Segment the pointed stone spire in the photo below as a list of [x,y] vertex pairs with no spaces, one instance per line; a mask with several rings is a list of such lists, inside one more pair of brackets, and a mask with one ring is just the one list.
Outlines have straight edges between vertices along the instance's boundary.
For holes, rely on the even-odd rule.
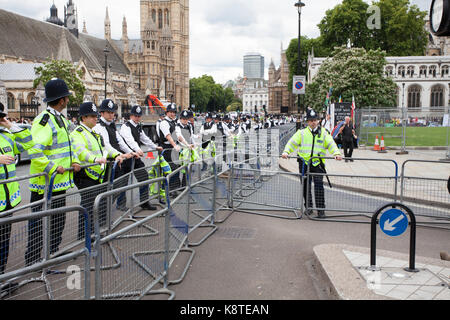
[[86,26],[86,22],[87,21],[83,20],[83,28],[82,32],[85,34],[88,34]]
[[65,29],[62,29],[62,33],[61,38],[59,44],[58,52],[56,58],[58,60],[65,60],[71,62],[72,62],[72,59],[66,36]]
[[105,39],[111,40],[111,22],[109,16],[108,7],[106,7],[106,13],[104,25]]
[[124,15],[122,25],[122,39],[120,40],[125,41],[129,40],[128,39],[127,24],[127,22],[126,18]]

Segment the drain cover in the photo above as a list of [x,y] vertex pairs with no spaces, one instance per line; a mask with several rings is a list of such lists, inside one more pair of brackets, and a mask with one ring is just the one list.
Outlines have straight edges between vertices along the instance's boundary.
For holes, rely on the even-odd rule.
[[256,229],[247,228],[235,227],[224,227],[226,228],[221,228],[216,232],[216,236],[227,239],[254,239],[256,233]]

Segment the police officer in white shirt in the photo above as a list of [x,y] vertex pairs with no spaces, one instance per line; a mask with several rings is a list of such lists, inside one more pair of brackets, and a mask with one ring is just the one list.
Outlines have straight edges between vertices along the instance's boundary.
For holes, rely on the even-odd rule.
[[[114,122],[115,114],[118,108],[118,107],[111,99],[107,99],[102,102],[99,111],[101,116],[97,125],[93,129],[93,131],[102,136],[106,148],[109,150],[113,149],[119,153],[122,154],[125,159],[129,160],[137,155],[127,144],[117,130],[116,125]],[[125,192],[118,196],[117,208],[123,211],[127,211]],[[114,176],[114,180],[126,174],[124,170],[125,166],[121,167],[117,166]],[[119,187],[126,185],[126,181],[116,186]]]
[[[169,104],[166,109],[166,116],[160,124],[159,129],[160,145],[163,149],[163,158],[167,161],[171,168],[172,172],[176,170],[179,167],[173,162],[179,157],[172,151],[176,151],[178,154],[181,150],[181,147],[176,143],[177,139],[175,135],[176,133],[176,116],[177,110],[175,104]],[[177,190],[180,186],[180,181],[179,174],[175,174],[169,182],[170,190]]]
[[177,138],[180,143],[185,147],[189,147],[190,149],[194,148],[194,144],[193,146],[192,141],[193,132],[192,127],[189,123],[189,111],[185,110],[180,114],[180,118],[178,121],[175,129]]
[[[130,113],[130,120],[123,125],[121,127],[120,133],[131,149],[140,157],[135,159],[134,174],[139,183],[148,180],[148,174],[145,168],[144,162],[140,158],[145,157],[141,147],[145,145],[149,150],[146,151],[155,150],[162,151],[163,149],[155,144],[145,133],[142,128],[141,121],[143,113],[141,106],[133,106]],[[140,198],[141,208],[148,210],[156,210],[157,208],[151,205],[148,201],[149,192],[148,191],[148,186],[140,187]],[[125,173],[131,172],[131,168],[132,162],[129,160],[125,162]]]
[[200,134],[202,138],[202,148],[205,149],[207,148],[211,140],[217,132],[217,127],[213,120],[213,117],[211,113],[206,114],[206,121],[202,126],[200,130]]

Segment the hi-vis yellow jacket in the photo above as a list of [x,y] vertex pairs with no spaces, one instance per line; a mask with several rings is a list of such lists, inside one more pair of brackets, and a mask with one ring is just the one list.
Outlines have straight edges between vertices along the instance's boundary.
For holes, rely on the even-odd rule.
[[[44,172],[51,176],[56,170],[60,166],[67,169],[71,167],[74,156],[74,152],[71,139],[69,133],[69,121],[63,116],[58,117],[48,109],[37,116],[33,122],[31,131],[35,145],[28,152],[31,158],[30,175]],[[52,191],[54,192],[64,191],[70,188],[74,187],[73,176],[73,172],[67,172],[56,175]],[[44,194],[45,190],[45,177],[31,178],[29,189],[40,194]]]
[[[91,130],[90,132],[84,125],[79,125],[70,135],[73,141],[73,145],[74,151],[78,158],[73,162],[78,162],[82,166],[90,164],[94,164],[96,160],[102,158],[105,147],[103,140],[100,135]],[[101,183],[103,183],[106,168],[102,168],[101,164],[84,169],[88,177]],[[112,149],[104,158],[114,159],[121,154],[111,148]]]
[[314,167],[318,166],[320,164],[320,160],[315,157],[325,157],[327,149],[333,156],[341,155],[341,154],[333,138],[324,128],[320,128],[320,133],[314,136],[313,135],[310,128],[308,127],[302,130],[298,130],[291,139],[290,139],[285,148],[284,153],[290,154],[296,150],[298,150],[298,156],[303,159],[306,165],[308,165],[311,158],[311,152],[314,143],[313,158],[312,163]]
[[[4,129],[0,128],[0,154],[13,156],[31,148],[34,144],[31,133],[27,128],[19,132],[12,133]],[[18,181],[0,185],[0,212],[5,211],[8,200],[12,207],[17,206],[21,201],[20,189]],[[16,167],[14,163],[7,165],[0,165],[0,181],[8,180],[16,178]]]

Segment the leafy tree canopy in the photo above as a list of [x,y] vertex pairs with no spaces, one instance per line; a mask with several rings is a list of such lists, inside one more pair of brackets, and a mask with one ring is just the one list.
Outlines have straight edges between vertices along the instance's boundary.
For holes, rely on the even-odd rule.
[[81,80],[83,75],[81,70],[76,70],[76,68],[71,62],[63,60],[49,60],[41,67],[36,67],[35,71],[38,77],[34,81],[33,85],[35,89],[41,82],[43,86],[49,81],[53,78],[57,78],[61,79],[65,81],[70,91],[74,91],[74,95],[69,96],[70,104],[80,105],[83,101],[84,95],[86,89],[84,85]]
[[387,62],[385,58],[386,54],[379,49],[375,50],[367,50],[360,48],[353,48],[339,47],[332,53],[332,57],[325,60],[311,84],[306,85],[306,92],[305,101],[307,105],[318,111],[324,110],[327,94],[332,86],[333,90],[331,100],[337,102],[340,96],[346,102],[351,102],[354,95],[357,107],[377,106],[392,107],[396,106],[396,91],[397,87],[392,79],[384,75],[384,67]]

